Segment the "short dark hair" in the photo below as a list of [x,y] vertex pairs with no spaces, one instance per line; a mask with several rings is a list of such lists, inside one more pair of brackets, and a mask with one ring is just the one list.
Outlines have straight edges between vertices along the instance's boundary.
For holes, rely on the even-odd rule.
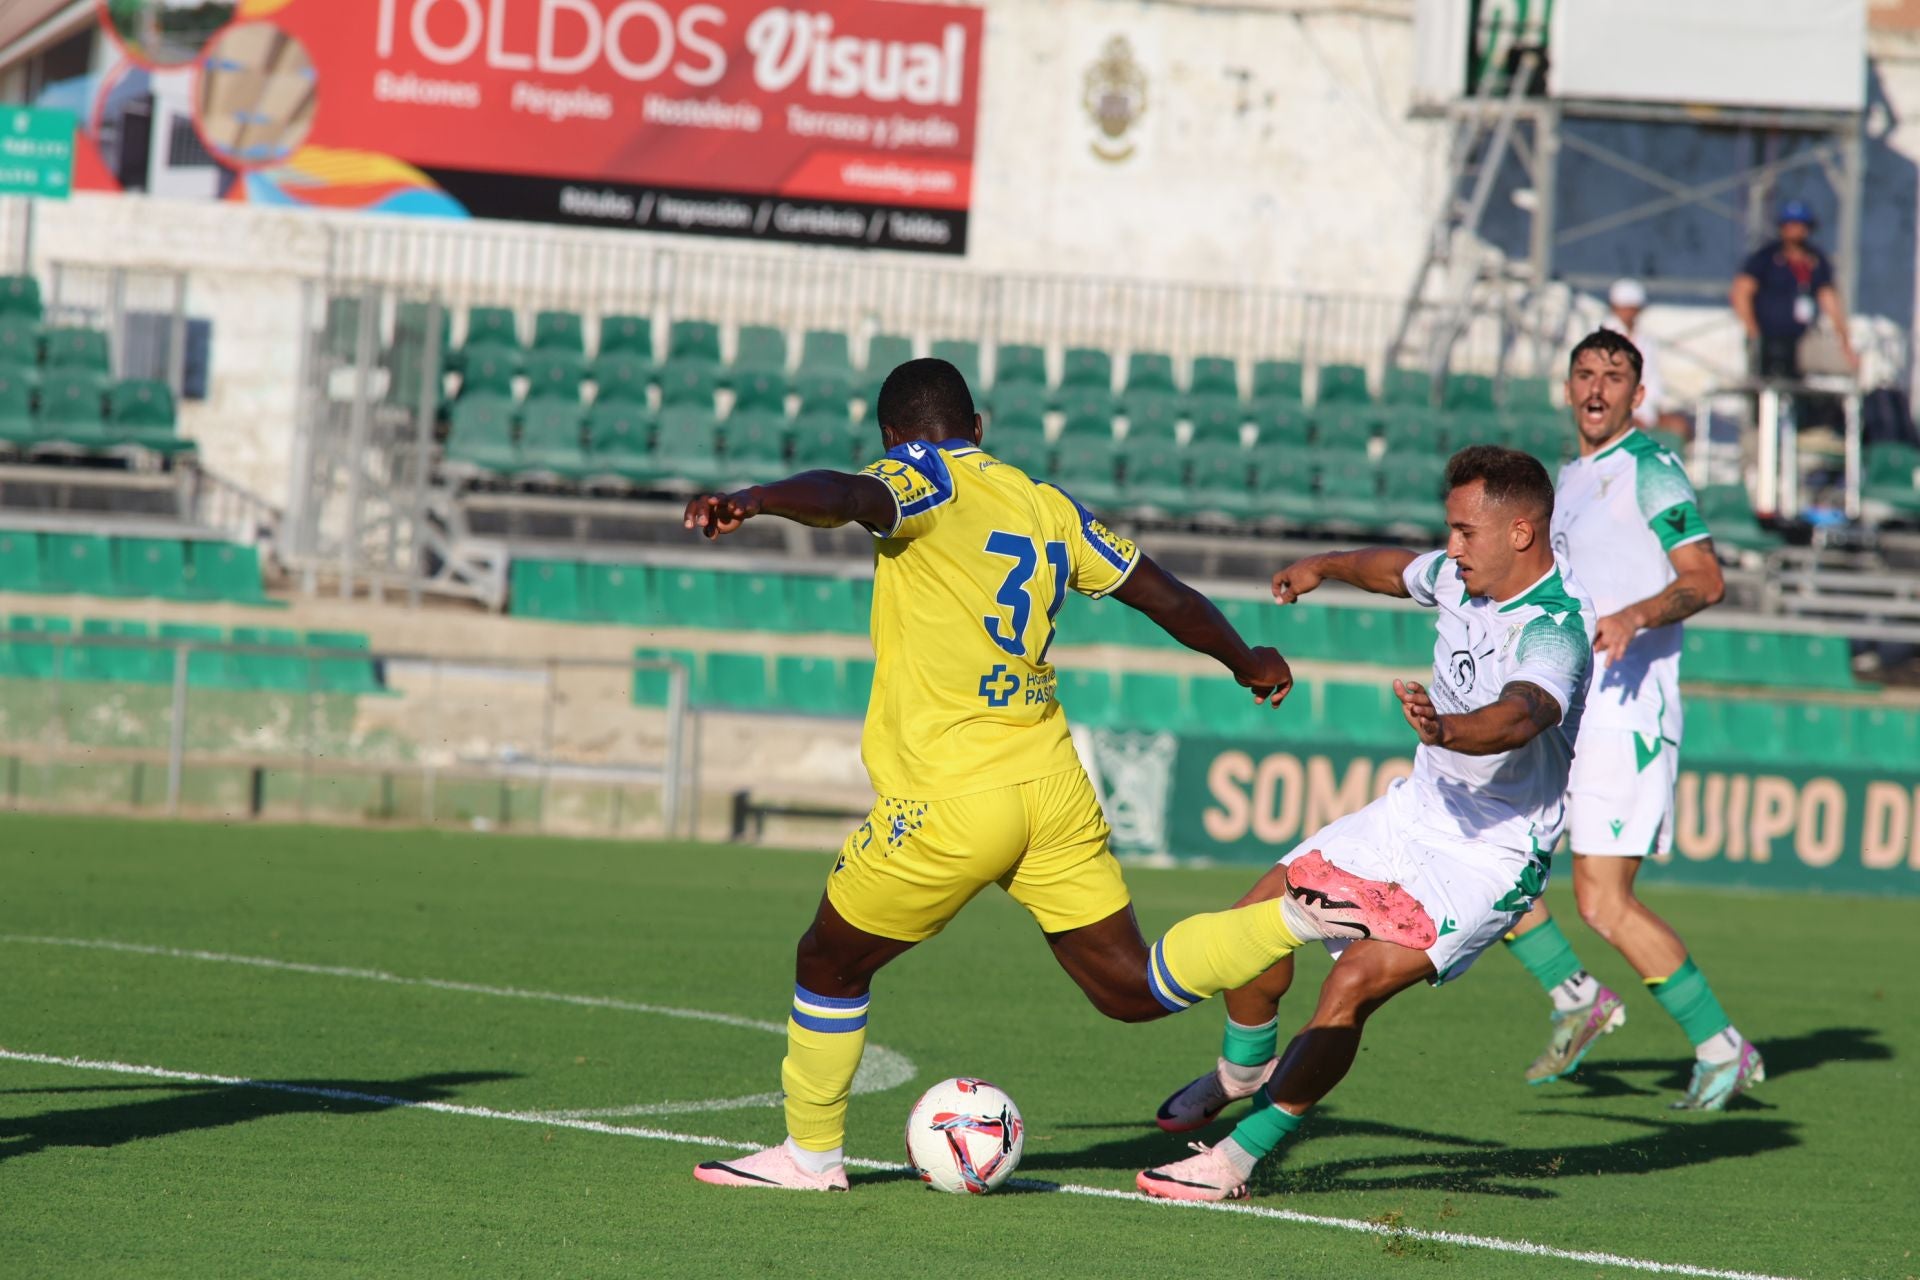
[[1619,356],[1625,358],[1632,369],[1636,385],[1642,377],[1644,360],[1639,348],[1624,334],[1615,330],[1602,328],[1593,332],[1576,344],[1569,356],[1568,372],[1570,377],[1581,354],[1591,351],[1602,353],[1608,357]]
[[902,363],[886,376],[877,401],[876,415],[882,428],[937,441],[969,436],[976,410],[972,396],[962,373],[950,362],[936,358],[919,358]]
[[1483,483],[1488,500],[1501,505],[1519,505],[1526,508],[1542,528],[1550,524],[1554,507],[1554,487],[1545,467],[1539,460],[1524,452],[1496,445],[1482,444],[1463,448],[1449,459],[1445,474],[1445,487],[1448,492],[1477,481]]

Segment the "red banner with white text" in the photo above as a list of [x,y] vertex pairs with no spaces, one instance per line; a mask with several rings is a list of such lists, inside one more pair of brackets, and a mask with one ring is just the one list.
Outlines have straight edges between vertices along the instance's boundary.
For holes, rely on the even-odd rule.
[[[124,58],[87,84],[82,112],[100,163],[82,166],[82,185],[270,203],[624,227],[952,253],[965,251],[984,18],[978,7],[867,0],[418,0],[240,0],[186,31],[161,0],[140,17],[138,3],[101,6]],[[135,154],[127,139],[141,125],[151,140]],[[73,86],[55,86],[46,99],[71,99]],[[179,145],[183,118],[197,147]]]

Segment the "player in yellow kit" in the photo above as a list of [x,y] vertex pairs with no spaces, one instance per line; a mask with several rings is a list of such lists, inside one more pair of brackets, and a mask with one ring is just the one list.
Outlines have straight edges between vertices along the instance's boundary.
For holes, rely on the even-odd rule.
[[763,514],[824,528],[858,521],[878,539],[871,630],[877,664],[861,749],[879,801],[838,855],[812,925],[800,941],[783,1082],[789,1140],[744,1158],[700,1164],[695,1176],[720,1185],[846,1190],[842,1146],[847,1096],[863,1048],[872,974],[943,927],[980,890],[997,883],[1034,915],[1061,965],[1101,1012],[1126,1022],[1155,1019],[1250,979],[1312,937],[1432,938],[1432,924],[1396,888],[1352,879],[1321,862],[1291,871],[1292,892],[1274,901],[1183,920],[1150,948],[1140,934],[1099,803],[1072,747],[1047,654],[1066,591],[1113,596],[1146,613],[1183,644],[1218,658],[1254,698],[1278,705],[1292,684],[1286,661],[1272,648],[1250,648],[1208,600],[1162,570],[1057,488],[1036,481],[981,448],[982,425],[962,375],[944,360],[911,360],[888,376],[876,405],[886,456],[856,475],[819,471],[688,503],[685,526],[716,538]]

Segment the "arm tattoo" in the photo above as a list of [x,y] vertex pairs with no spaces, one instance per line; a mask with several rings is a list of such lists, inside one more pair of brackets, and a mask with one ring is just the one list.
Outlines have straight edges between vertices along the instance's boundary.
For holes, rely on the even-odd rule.
[[1701,591],[1684,579],[1677,579],[1661,592],[1647,602],[1648,615],[1644,627],[1654,628],[1685,620],[1705,607],[1705,599]]
[[1507,683],[1501,690],[1501,700],[1513,699],[1525,707],[1530,721],[1541,731],[1560,722],[1562,714],[1559,704],[1550,694],[1535,684],[1523,681],[1516,681]]

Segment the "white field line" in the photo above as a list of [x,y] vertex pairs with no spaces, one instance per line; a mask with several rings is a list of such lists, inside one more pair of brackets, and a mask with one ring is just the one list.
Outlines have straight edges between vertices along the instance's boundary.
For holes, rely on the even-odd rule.
[[[1438,1243],[1657,1274],[1697,1277],[1707,1280],[1789,1280],[1768,1274],[1653,1261],[1598,1251],[1572,1250],[1528,1242],[1451,1232],[1409,1228],[1240,1203],[1208,1203],[1165,1200],[1113,1189],[1015,1178],[1008,1184],[1023,1189],[1137,1203],[1161,1208],[1210,1211],[1379,1236]],[[321,1086],[304,1085],[103,1060],[66,1057],[0,1048],[0,1060],[139,1076],[179,1082],[223,1085],[482,1119],[497,1120],[736,1151],[754,1150],[758,1145],[710,1136],[560,1117],[544,1113],[511,1111],[435,1101],[420,1101]],[[890,1162],[849,1158],[847,1165],[868,1170],[906,1172],[906,1166]]]
[[[712,1011],[653,1005],[605,997],[496,986],[428,977],[409,977],[373,969],[323,965],[262,957],[107,940],[24,935],[0,935],[0,943],[56,946],[240,965],[270,970],[449,991],[491,997],[532,1000],[701,1021],[785,1036],[785,1024]],[[776,1106],[783,1096],[776,1092],[729,1098],[649,1103],[608,1108],[554,1111],[553,1116],[571,1119],[608,1118],[749,1109]],[[869,1043],[851,1089],[855,1095],[883,1092],[913,1079],[917,1069],[911,1060],[886,1046]]]

